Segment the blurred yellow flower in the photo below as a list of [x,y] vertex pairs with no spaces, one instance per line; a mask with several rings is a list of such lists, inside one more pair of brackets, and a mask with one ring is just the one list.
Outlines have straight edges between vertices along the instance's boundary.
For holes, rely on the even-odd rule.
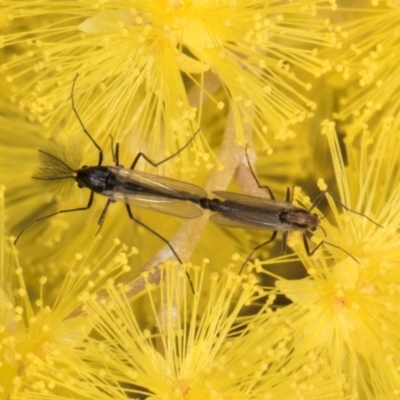
[[362,128],[364,123],[376,123],[380,119],[375,117],[384,107],[386,116],[393,116],[396,127],[400,126],[400,103],[397,95],[400,85],[400,69],[397,61],[400,56],[400,50],[398,45],[400,16],[399,4],[389,1],[377,8],[357,10],[356,17],[344,22],[341,27],[346,34],[343,40],[346,51],[341,52],[335,69],[342,75],[346,89],[340,101],[342,107],[336,116],[340,119],[352,123],[353,127],[349,130],[348,134],[356,134],[358,130]]

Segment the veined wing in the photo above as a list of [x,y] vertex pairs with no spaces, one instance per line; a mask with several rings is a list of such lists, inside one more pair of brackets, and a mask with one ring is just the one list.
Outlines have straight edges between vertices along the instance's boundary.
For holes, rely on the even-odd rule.
[[121,167],[111,167],[116,175],[118,180],[122,183],[124,182],[131,183],[153,190],[166,195],[184,199],[185,198],[199,199],[207,197],[207,193],[200,187],[195,185],[170,178],[153,174],[150,174],[145,172],[132,170]]
[[258,212],[251,210],[243,210],[239,212],[231,213],[224,212],[212,215],[209,219],[213,222],[220,225],[244,229],[254,230],[283,231],[290,230],[290,226],[287,224],[282,222],[279,217],[279,213],[275,212]]
[[222,198],[245,206],[259,209],[263,210],[267,212],[278,212],[289,211],[297,208],[289,203],[285,201],[277,201],[272,199],[264,198],[231,192],[225,191],[214,191],[213,193]]
[[165,214],[182,218],[189,219],[200,217],[203,213],[202,209],[196,204],[189,201],[165,197],[161,195],[148,194],[139,192],[132,192],[126,191],[122,188],[118,188],[114,191],[105,191],[103,194],[113,200],[140,207]]

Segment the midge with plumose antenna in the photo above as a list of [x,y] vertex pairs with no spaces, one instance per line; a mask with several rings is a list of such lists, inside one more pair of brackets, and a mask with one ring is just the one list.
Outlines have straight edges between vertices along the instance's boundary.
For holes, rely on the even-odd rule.
[[255,252],[264,246],[274,241],[278,233],[281,233],[283,238],[282,247],[282,254],[286,253],[288,235],[293,231],[301,231],[303,239],[304,246],[308,256],[312,256],[318,248],[325,244],[341,250],[358,263],[357,259],[344,249],[330,242],[322,241],[311,251],[307,240],[306,231],[314,231],[319,227],[320,221],[318,215],[310,212],[321,202],[321,200],[328,194],[347,211],[366,218],[379,227],[383,227],[365,215],[350,209],[346,206],[334,195],[329,191],[322,191],[317,197],[311,206],[308,210],[297,206],[293,205],[293,197],[289,188],[287,190],[286,201],[277,201],[270,187],[260,185],[258,180],[251,166],[248,156],[246,146],[246,157],[249,168],[253,177],[259,188],[266,189],[270,195],[270,199],[240,194],[224,191],[215,191],[214,194],[225,200],[216,199],[200,199],[200,205],[205,209],[211,210],[216,213],[210,217],[211,221],[217,224],[230,227],[254,230],[272,231],[271,237],[266,241],[255,247],[244,261],[238,274],[240,274],[247,263]]
[[158,166],[170,160],[186,148],[195,138],[199,131],[199,129],[184,146],[172,155],[157,163],[152,161],[142,152],[138,153],[129,169],[125,168],[119,164],[119,144],[117,143],[114,150],[111,137],[112,153],[115,166],[103,166],[103,150],[86,129],[75,107],[74,98],[74,89],[78,74],[72,83],[71,96],[72,108],[83,130],[99,152],[98,164],[94,166],[83,166],[78,169],[73,169],[62,159],[48,151],[39,150],[42,163],[41,176],[33,176],[34,179],[46,181],[60,181],[74,179],[77,183],[79,188],[86,188],[90,190],[89,200],[86,206],[71,209],[61,210],[37,219],[33,221],[21,230],[13,243],[16,244],[23,232],[34,224],[58,214],[88,210],[92,205],[94,194],[96,193],[107,197],[107,201],[98,221],[100,231],[110,204],[118,201],[125,203],[129,218],[145,228],[156,236],[166,244],[180,263],[183,263],[175,250],[165,238],[133,216],[130,205],[137,206],[170,215],[188,219],[192,219],[201,216],[203,212],[198,203],[198,199],[207,197],[206,192],[198,186],[161,176],[133,170],[141,157],[154,167]]

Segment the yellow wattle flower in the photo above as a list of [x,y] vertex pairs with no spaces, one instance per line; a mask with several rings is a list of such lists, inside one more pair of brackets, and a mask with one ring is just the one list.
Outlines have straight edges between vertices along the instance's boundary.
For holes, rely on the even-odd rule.
[[[339,212],[340,206],[328,201],[337,226],[329,222],[329,216],[320,223],[327,235],[318,238],[341,248],[324,245],[311,257],[307,256],[300,242],[296,248],[309,277],[299,280],[278,279],[276,285],[279,293],[289,298],[293,303],[281,309],[277,317],[279,323],[293,327],[293,352],[297,357],[311,353],[324,359],[338,373],[344,374],[347,380],[346,395],[370,399],[377,398],[394,399],[398,397],[400,349],[397,331],[399,327],[398,315],[400,274],[398,268],[399,239],[396,233],[400,222],[397,198],[399,194],[398,167],[392,160],[398,152],[398,138],[387,124],[385,135],[365,130],[356,139],[369,144],[354,148],[350,142],[347,148],[349,163],[347,167],[343,165],[335,132],[330,123],[324,123],[323,131],[327,136],[330,144],[339,193],[344,204],[371,217],[383,226],[379,227],[361,215],[355,215],[345,211]],[[265,273],[269,274],[267,266],[273,264],[274,260],[259,263],[256,270],[260,271],[263,263]]]
[[[98,2],[54,1],[18,2],[3,0],[1,4],[6,23],[0,39],[4,60],[0,67],[1,76],[7,81],[9,88],[3,93],[5,101],[11,100],[12,113],[5,118],[5,137],[13,136],[16,140],[5,144],[0,150],[7,169],[6,185],[13,195],[10,229],[14,235],[35,219],[59,210],[83,207],[88,203],[88,191],[73,189],[70,201],[60,202],[30,179],[35,169],[37,150],[43,147],[43,142],[33,140],[39,136],[64,143],[63,137],[72,138],[82,149],[84,165],[96,165],[99,152],[87,137],[72,110],[71,97],[72,82],[79,72],[74,92],[75,105],[83,124],[105,152],[105,165],[111,164],[110,135],[121,144],[121,164],[128,168],[139,150],[157,162],[186,144],[198,127],[210,138],[209,145],[198,139],[177,157],[156,169],[143,162],[137,167],[190,181],[198,170],[202,169],[203,179],[215,162],[208,154],[217,147],[223,132],[233,130],[233,139],[240,143],[251,139],[247,132],[252,131],[260,138],[264,149],[270,154],[276,142],[295,137],[292,127],[312,114],[315,104],[308,99],[309,80],[329,68],[329,63],[319,56],[319,49],[337,45],[335,33],[329,19],[336,2],[303,0],[288,4],[259,1],[230,2],[198,1],[186,2],[166,1],[146,2],[118,1]],[[54,279],[65,270],[54,263],[53,259],[66,259],[95,234],[104,202],[96,196],[92,209],[86,212],[62,214],[34,225],[26,231],[21,256],[31,267],[31,271],[51,268]],[[130,223],[123,205],[111,206],[101,234],[107,239],[117,237],[130,244],[142,247],[143,265],[163,244],[143,229]],[[170,240],[179,223],[165,217],[161,235]],[[135,211],[135,216],[144,220],[152,229],[157,225],[159,216]],[[27,147],[23,163],[20,158],[21,144]],[[71,243],[70,237],[78,238],[76,243],[63,248],[62,243]],[[277,176],[287,173],[281,163]],[[33,124],[26,122],[21,125],[22,118],[28,118]],[[300,77],[297,71],[305,71],[306,77]]]
[[[28,399],[41,398],[47,394],[56,393],[69,396],[71,392],[67,389],[62,392],[55,390],[51,378],[63,376],[67,385],[72,385],[76,377],[75,370],[85,363],[84,358],[76,358],[72,350],[85,346],[85,342],[93,327],[92,321],[82,312],[83,301],[93,293],[99,293],[105,282],[120,279],[130,271],[126,249],[116,241],[108,253],[101,259],[94,263],[80,253],[76,255],[63,282],[57,286],[51,283],[46,276],[42,276],[39,281],[25,280],[23,267],[19,264],[15,249],[4,235],[4,185],[0,191],[0,397],[10,400],[24,398]],[[96,398],[102,399],[103,393],[95,387],[87,386],[85,391],[87,399]],[[96,240],[91,251],[96,253],[98,244]],[[111,386],[109,392],[117,393]],[[58,290],[54,297],[53,290]]]
[[[126,285],[108,285],[106,298],[98,299],[94,297],[87,299],[86,308],[102,341],[90,339],[82,355],[88,360],[86,366],[76,371],[78,379],[72,389],[78,393],[82,390],[84,382],[107,382],[112,387],[120,388],[120,398],[129,398],[142,395],[149,399],[167,398],[178,399],[241,399],[278,398],[293,399],[304,398],[317,400],[329,392],[335,398],[340,398],[342,378],[334,376],[328,367],[322,362],[305,357],[294,360],[291,356],[290,330],[271,324],[267,326],[261,325],[267,315],[271,316],[270,304],[274,299],[273,295],[257,313],[246,316],[246,308],[255,305],[260,296],[264,297],[265,293],[260,292],[253,278],[246,282],[228,270],[205,277],[206,266],[188,268],[196,287],[196,295],[190,295],[182,274],[176,274],[176,270],[168,263],[161,267],[162,278],[159,288],[149,284],[143,294],[133,299],[127,298],[125,294],[130,288]],[[140,321],[131,307],[138,301],[148,310],[147,321]],[[52,381],[56,387],[63,387],[65,383],[61,379]],[[201,302],[206,296],[207,302]]]
[[[236,136],[238,141],[245,142],[244,125],[254,122],[254,131],[267,146],[266,134],[270,131],[282,139],[293,136],[291,126],[303,121],[316,106],[304,95],[310,84],[299,79],[294,70],[300,68],[318,77],[330,64],[318,57],[318,48],[336,45],[333,28],[323,13],[335,9],[335,2],[302,0],[292,3],[279,3],[257,0],[237,2],[190,1],[116,2],[67,2],[62,1],[18,2],[3,0],[2,4],[11,23],[0,41],[4,47],[14,46],[19,55],[1,65],[1,71],[14,86],[14,97],[32,118],[51,125],[55,136],[58,123],[67,121],[68,126],[79,126],[71,117],[69,99],[72,80],[76,74],[80,74],[76,89],[82,119],[99,140],[109,135],[121,140],[128,134],[132,137],[128,143],[148,152],[150,156],[158,155],[160,148],[164,148],[163,154],[170,154],[183,145],[202,122],[203,103],[209,98],[219,112],[219,118],[224,118],[224,106],[228,106],[235,115]],[[288,43],[294,40],[302,46],[297,48]],[[41,19],[41,27],[36,27],[34,18]],[[308,23],[311,29],[302,29]]]
[[[19,249],[19,260],[5,251],[4,228],[0,228],[0,290],[0,390],[12,399],[127,399],[134,395],[150,398],[291,399],[397,399],[399,395],[398,290],[400,178],[397,85],[397,10],[395,1],[362,5],[369,17],[344,8],[335,17],[352,19],[334,27],[330,21],[335,1],[175,1],[66,1],[54,0],[22,1],[0,0],[0,75],[1,184],[6,184],[9,201],[6,211],[7,230],[14,234],[31,221],[48,213],[48,204],[56,210],[86,205],[88,193],[83,191],[62,204],[29,180],[35,168],[37,149],[42,147],[43,139],[54,138],[63,144],[76,134],[87,165],[95,165],[99,153],[85,135],[71,108],[71,85],[78,72],[74,103],[85,126],[108,154],[104,161],[111,164],[109,134],[121,144],[121,159],[126,167],[140,150],[157,162],[183,146],[200,126],[204,135],[187,150],[156,172],[190,181],[200,168],[204,176],[216,161],[208,157],[221,144],[221,176],[240,175],[244,153],[236,148],[247,141],[259,158],[260,182],[270,184],[278,193],[294,183],[303,187],[294,200],[308,208],[312,203],[306,196],[318,185],[309,176],[319,177],[318,187],[331,189],[345,205],[381,224],[383,229],[361,215],[351,214],[328,198],[329,214],[323,203],[313,211],[320,217],[323,230],[317,230],[311,248],[321,240],[328,241],[311,258],[295,233],[288,243],[297,253],[255,262],[255,271],[273,278],[278,283],[256,283],[251,275],[236,276],[241,265],[231,266],[229,256],[239,248],[244,258],[258,242],[249,240],[252,231],[229,230],[225,236],[213,226],[201,232],[186,229],[188,243],[203,238],[195,256],[222,260],[195,267],[186,266],[195,283],[196,295],[189,291],[183,268],[168,262],[143,273],[135,282],[130,281],[142,271],[144,263],[163,244],[141,228],[135,230],[128,222],[123,205],[112,207],[103,231],[104,241],[89,248],[104,201],[84,213],[57,216],[32,227]],[[312,136],[324,119],[340,118],[340,135],[329,121],[322,126],[331,148],[333,164]],[[139,246],[141,259],[136,258],[130,273],[125,249],[116,250],[110,239],[115,236]],[[167,217],[153,214],[155,226],[163,225],[162,235],[180,245],[180,231],[173,238]],[[216,179],[212,176],[206,186],[223,190],[230,178]],[[322,83],[316,79],[332,64],[337,69]],[[336,46],[337,58],[319,50]],[[308,278],[288,280],[305,271]],[[304,123],[317,109],[312,124]],[[262,260],[272,247],[257,255]],[[84,302],[89,315],[80,314]],[[283,295],[293,303],[278,302]],[[334,169],[337,183],[330,181]],[[227,263],[232,271],[221,270]]]

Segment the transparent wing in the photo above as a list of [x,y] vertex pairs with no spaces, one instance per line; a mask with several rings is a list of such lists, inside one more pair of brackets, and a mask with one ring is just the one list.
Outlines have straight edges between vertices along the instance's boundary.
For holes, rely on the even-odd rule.
[[158,192],[161,194],[183,199],[198,199],[207,197],[207,193],[200,187],[195,185],[170,178],[153,174],[145,173],[146,172],[132,170],[120,167],[111,167],[116,175],[118,180],[121,182],[129,182]]
[[218,196],[224,199],[243,205],[248,207],[252,207],[264,210],[270,212],[276,212],[289,211],[295,209],[296,207],[289,203],[284,201],[278,201],[271,199],[247,195],[224,191],[214,191],[213,193]]
[[117,189],[116,191],[107,191],[102,193],[113,200],[140,207],[165,214],[182,218],[189,219],[200,217],[203,213],[202,209],[198,205],[185,200],[173,199],[157,195],[141,193],[140,192],[134,193]]
[[210,220],[215,223],[220,225],[243,229],[256,230],[283,231],[289,230],[289,226],[281,221],[279,218],[279,214],[274,212],[262,213],[263,212],[247,211],[242,211],[229,214],[227,212],[215,214],[210,217]]

